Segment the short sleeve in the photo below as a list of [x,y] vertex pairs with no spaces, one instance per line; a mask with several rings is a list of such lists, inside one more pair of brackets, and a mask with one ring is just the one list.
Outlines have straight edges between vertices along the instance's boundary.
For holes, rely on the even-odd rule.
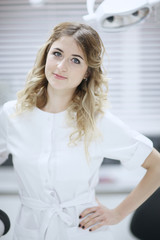
[[101,151],[104,157],[112,159],[120,160],[123,165],[127,168],[130,169],[134,169],[137,167],[141,166],[150,153],[152,152],[153,148],[153,143],[150,139],[138,132],[132,129],[126,124],[122,121],[117,117],[118,116],[113,115],[109,110],[105,115],[99,122],[99,126],[102,136],[101,147]]
[[5,111],[5,103],[2,108],[0,110],[0,164],[2,164],[8,157],[9,151],[8,153],[7,144],[7,120],[8,122],[7,117],[7,115]]

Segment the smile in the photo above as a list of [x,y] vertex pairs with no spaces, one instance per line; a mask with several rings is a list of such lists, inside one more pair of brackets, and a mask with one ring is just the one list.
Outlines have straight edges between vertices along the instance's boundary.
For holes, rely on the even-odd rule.
[[68,78],[54,73],[52,74],[56,77],[55,78],[63,80]]

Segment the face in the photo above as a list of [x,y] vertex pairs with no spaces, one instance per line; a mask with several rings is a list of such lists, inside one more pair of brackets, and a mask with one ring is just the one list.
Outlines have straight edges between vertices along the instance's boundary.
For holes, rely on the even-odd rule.
[[87,78],[87,71],[88,65],[86,64],[84,55],[81,49],[77,44],[75,40],[71,37],[65,36],[66,37],[62,37],[53,43],[48,53],[46,61],[45,72],[46,77],[48,81],[48,88],[53,89],[59,91],[64,91],[69,92],[73,94],[75,90],[77,87],[86,76]]

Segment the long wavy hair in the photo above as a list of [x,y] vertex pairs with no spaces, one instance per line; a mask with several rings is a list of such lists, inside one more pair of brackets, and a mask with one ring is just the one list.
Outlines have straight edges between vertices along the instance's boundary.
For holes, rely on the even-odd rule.
[[24,89],[17,93],[17,97],[16,114],[20,114],[25,111],[32,110],[36,106],[39,108],[43,108],[47,102],[47,88],[48,82],[45,75],[45,67],[47,55],[50,49],[53,42],[65,36],[69,36],[73,37],[76,42],[83,52],[85,57],[85,60],[88,66],[88,81],[83,80],[77,88],[74,94],[69,108],[68,109],[68,114],[71,125],[74,119],[76,123],[74,131],[70,134],[70,143],[77,143],[83,136],[85,139],[85,146],[88,146],[92,139],[97,135],[96,120],[98,116],[103,115],[104,111],[104,107],[108,101],[107,99],[108,85],[108,80],[105,76],[104,69],[102,71],[102,62],[105,49],[102,41],[98,34],[94,29],[89,26],[85,24],[68,22],[64,22],[59,24],[60,25],[55,26],[51,35],[44,45],[39,50],[33,67],[29,73],[27,77],[26,82]]

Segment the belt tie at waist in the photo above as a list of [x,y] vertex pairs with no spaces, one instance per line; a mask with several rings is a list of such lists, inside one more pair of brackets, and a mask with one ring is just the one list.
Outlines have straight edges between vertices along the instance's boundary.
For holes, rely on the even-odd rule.
[[[64,211],[65,208],[74,207],[79,205],[84,204],[95,201],[95,192],[93,191],[91,192],[85,193],[80,195],[80,196],[75,198],[72,200],[60,203],[47,203],[40,200],[37,200],[32,198],[24,197],[22,195],[21,199],[22,205],[23,205],[34,210],[45,211],[44,219],[42,219],[43,223],[40,229],[40,233],[39,239],[43,240],[45,239],[45,235],[49,225],[50,221],[54,214],[57,214],[61,219],[61,220],[69,226],[72,226],[74,223],[72,217],[72,216],[65,212]],[[55,198],[52,199],[56,200]]]

